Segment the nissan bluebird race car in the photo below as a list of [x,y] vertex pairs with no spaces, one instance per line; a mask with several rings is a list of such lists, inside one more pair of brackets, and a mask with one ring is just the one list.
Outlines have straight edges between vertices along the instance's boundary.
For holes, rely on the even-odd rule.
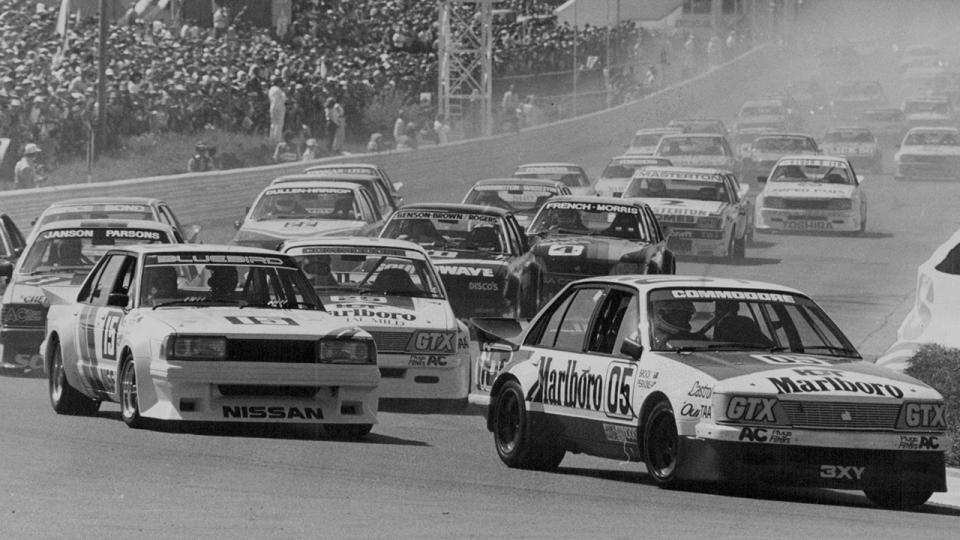
[[156,221],[170,226],[178,236],[178,242],[201,243],[200,235],[202,228],[199,224],[183,226],[167,203],[158,198],[125,196],[111,197],[104,196],[67,199],[56,202],[47,207],[33,223],[34,232],[49,222],[70,220],[107,219],[119,221],[135,220]]
[[613,274],[673,274],[676,269],[674,255],[668,248],[665,237],[650,206],[642,202],[615,198],[566,196],[554,199],[544,205],[528,230],[532,253],[542,271],[541,306],[567,283],[584,277]]
[[652,166],[671,166],[672,162],[668,159],[660,157],[627,155],[611,158],[602,172],[595,185],[598,196],[615,198],[620,197],[636,171],[642,168]]
[[778,161],[768,179],[762,179],[765,185],[755,201],[755,232],[865,232],[867,220],[867,204],[862,178],[856,175],[852,166],[846,158],[832,156],[785,156]]
[[570,188],[572,193],[576,195],[595,195],[596,193],[587,174],[581,166],[571,163],[527,163],[519,166],[512,176],[519,178],[531,178],[561,181]]
[[909,129],[894,157],[895,172],[893,177],[897,180],[957,180],[960,176],[960,130],[953,127],[920,127]]
[[42,359],[38,352],[43,336],[51,296],[66,298],[73,298],[90,270],[106,251],[114,247],[144,243],[176,243],[177,236],[170,226],[153,221],[66,220],[51,222],[38,227],[31,235],[23,254],[14,268],[0,306],[0,374],[40,376],[42,371]]
[[670,167],[650,167],[637,171],[623,195],[624,199],[643,201],[651,207],[667,238],[667,246],[674,255],[725,257],[732,260],[744,258],[746,245],[753,237],[753,208],[747,196],[749,186],[741,185],[733,174],[722,170]]
[[757,484],[862,490],[870,501],[881,507],[910,508],[922,505],[933,493],[946,491],[945,451],[953,444],[947,432],[943,396],[919,380],[865,362],[844,334],[815,302],[795,289],[753,281],[696,277],[613,276],[576,281],[556,296],[517,338],[485,346],[479,357],[477,383],[470,396],[471,403],[483,406],[499,458],[511,468],[554,470],[568,452],[646,463],[647,473],[656,484],[667,489],[684,483]]
[[820,154],[821,151],[813,137],[804,134],[767,132],[760,134],[746,150],[740,153],[740,171],[739,178],[744,182],[751,181],[759,176],[768,176],[776,163],[782,156],[803,154],[812,155]]
[[676,166],[687,167],[695,167],[716,168],[734,172],[736,165],[736,158],[729,146],[725,137],[718,134],[699,134],[668,135],[663,137],[654,155],[667,158]]
[[402,206],[404,200],[400,191],[404,185],[403,182],[393,182],[384,168],[378,165],[362,163],[325,163],[327,164],[315,165],[307,168],[303,172],[312,174],[317,173],[344,174],[361,174],[365,175],[372,174],[379,177],[384,188],[391,196],[396,207]]
[[97,411],[102,401],[120,402],[121,419],[132,428],[147,427],[158,421],[320,424],[333,437],[360,438],[376,424],[378,373],[375,343],[365,331],[323,311],[323,305],[293,259],[273,251],[223,246],[133,246],[109,250],[83,283],[73,301],[51,303],[46,335],[40,349],[48,379],[51,405],[58,414],[90,415]]
[[[630,144],[626,147],[625,152],[628,155],[652,156],[658,145],[662,136],[669,134],[679,134],[684,131],[678,127],[676,128],[651,128],[641,129],[636,132],[631,140]],[[600,195],[604,197],[610,195]]]
[[379,392],[381,410],[385,400],[465,403],[468,391],[470,363],[469,332],[465,324],[456,318],[436,270],[422,247],[410,242],[376,238],[329,238],[286,242],[281,250],[295,259],[322,301],[327,312],[368,332],[376,342],[378,365],[381,377]]
[[230,244],[275,249],[282,241],[324,235],[375,236],[383,225],[384,219],[373,196],[366,188],[354,183],[305,180],[301,182],[287,182],[266,187],[257,198],[252,208],[248,209],[243,220],[234,223],[238,230]]
[[423,203],[405,206],[393,215],[384,227],[380,237],[406,240],[419,244],[425,248],[442,280],[455,314],[459,318],[482,317],[507,317],[528,319],[536,313],[541,285],[541,272],[528,248],[527,239],[513,214],[504,209],[491,206],[437,203]]
[[827,130],[822,140],[821,149],[825,155],[840,156],[847,158],[853,165],[862,170],[866,169],[872,172],[882,173],[883,167],[883,155],[878,139],[868,128],[860,127],[835,127]]
[[560,195],[568,195],[572,192],[568,186],[559,181],[527,178],[491,178],[477,181],[464,197],[462,203],[484,206],[491,206],[505,209],[514,214],[520,226],[527,227],[541,206],[552,197]]

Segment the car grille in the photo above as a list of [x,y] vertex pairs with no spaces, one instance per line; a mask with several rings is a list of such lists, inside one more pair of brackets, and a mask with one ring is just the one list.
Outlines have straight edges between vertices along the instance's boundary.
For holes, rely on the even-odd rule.
[[275,340],[253,339],[228,339],[227,346],[227,357],[229,361],[264,363],[316,363],[318,359],[317,347],[319,342],[312,340]]
[[319,388],[311,386],[286,386],[268,385],[264,386],[258,385],[218,385],[218,389],[221,395],[229,397],[243,396],[250,397],[281,397],[304,398],[312,398],[317,392]]
[[784,199],[785,208],[790,209],[821,210],[829,209],[830,203],[830,199]]
[[828,429],[840,428],[844,429],[887,430],[895,428],[900,408],[900,404],[881,404],[859,403],[792,401],[780,401],[782,406],[787,414],[792,427],[797,428]]
[[378,353],[388,353],[403,352],[406,350],[412,334],[405,332],[384,332],[370,331],[369,333],[372,335],[376,345]]

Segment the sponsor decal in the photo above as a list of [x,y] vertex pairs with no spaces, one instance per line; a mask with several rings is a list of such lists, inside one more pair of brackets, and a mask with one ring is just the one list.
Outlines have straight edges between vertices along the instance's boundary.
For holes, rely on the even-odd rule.
[[[750,357],[768,364],[777,365],[831,365],[828,361],[810,356],[800,355],[776,354],[757,354]],[[816,370],[804,370],[806,371],[797,370],[798,373],[805,375],[822,375],[843,372],[835,372],[831,370],[823,370],[821,373]]]
[[684,215],[702,217],[714,215],[714,213],[706,210],[694,208],[687,208],[680,206],[685,202],[681,200],[668,200],[663,203],[671,206],[661,206],[656,209],[655,213],[659,218],[659,215]]
[[714,387],[715,386],[711,385],[701,384],[699,381],[696,381],[688,392],[688,396],[697,398],[706,399],[711,399]]
[[424,210],[402,210],[395,213],[396,219],[433,219],[455,221],[461,221],[467,219],[474,221],[491,222],[496,222],[500,219],[496,216],[492,216],[481,214],[457,212],[436,211]]
[[427,253],[430,258],[455,258],[459,256],[458,252],[451,251],[433,250],[428,250]]
[[904,411],[904,421],[907,427],[936,426],[942,427],[947,425],[944,414],[945,410],[944,404],[940,403],[911,403],[906,404]]
[[321,407],[305,407],[301,408],[297,407],[277,406],[222,406],[222,418],[229,418],[258,419],[323,419],[324,416]]
[[72,280],[73,278],[69,276],[64,276],[52,275],[50,276],[42,276],[30,278],[20,281],[18,279],[18,284],[29,286],[36,286],[51,285],[57,283],[68,282]]
[[548,250],[547,256],[579,256],[585,251],[585,246],[581,245],[565,244],[567,245],[551,245]]
[[304,187],[284,187],[280,188],[275,188],[267,190],[264,194],[266,196],[284,194],[349,194],[353,192],[351,189],[345,188],[336,188]]
[[830,221],[807,220],[788,220],[784,222],[784,229],[793,230],[833,230],[833,225]]
[[294,319],[283,317],[276,318],[272,317],[250,316],[227,316],[226,319],[231,323],[237,325],[262,325],[285,326],[300,326]]
[[938,450],[940,447],[939,437],[933,436],[901,435],[900,438],[898,449],[905,450]]
[[150,212],[149,207],[141,205],[113,204],[98,204],[96,205],[83,205],[56,207],[48,209],[50,214],[74,213],[93,212],[131,212],[146,213]]
[[48,302],[47,298],[43,295],[28,295],[22,297],[21,301],[25,303],[36,304],[41,304],[46,305]]
[[312,254],[332,254],[336,255],[347,254],[380,255],[385,255],[402,257],[419,255],[419,252],[393,248],[377,247],[360,247],[338,246],[331,246],[327,247],[305,247],[300,250],[299,254],[307,255]]
[[547,186],[523,184],[487,184],[489,185],[476,186],[474,191],[529,191],[553,195],[557,193],[558,191]]
[[712,415],[712,405],[694,404],[686,402],[681,406],[680,415],[685,417],[710,419]]
[[702,182],[714,182],[718,183],[722,182],[722,176],[715,173],[707,173],[671,171],[665,171],[661,169],[641,169],[636,172],[634,178],[670,180],[689,181]]
[[334,295],[329,296],[331,302],[339,304],[388,304],[388,299],[385,297],[377,296],[355,295],[344,296]]
[[59,229],[57,230],[46,231],[40,236],[44,239],[78,238],[94,238],[94,233],[93,229]]
[[723,299],[746,300],[778,302],[794,304],[795,300],[793,296],[788,294],[772,293],[732,290],[702,290],[672,290],[671,292],[674,298],[701,299]]
[[830,159],[802,158],[792,158],[788,159],[783,159],[778,162],[778,165],[793,165],[815,167],[834,167],[845,170],[847,169],[846,161],[837,159],[832,160]]
[[576,202],[551,202],[546,204],[546,208],[550,209],[575,210],[593,212],[609,212],[633,214],[640,214],[638,207],[606,203]]
[[413,367],[446,367],[448,363],[444,356],[430,355],[418,355],[414,354],[409,356],[408,366]]
[[781,430],[777,429],[758,428],[744,427],[741,431],[738,437],[738,441],[756,442],[778,444],[790,444],[793,435],[792,431]]
[[726,415],[730,420],[764,422],[776,422],[775,414],[773,409],[777,402],[777,398],[766,398],[756,397],[736,396],[731,398],[727,406]]
[[630,426],[626,426],[616,424],[602,423],[605,436],[608,441],[623,443],[635,443],[637,440],[637,434],[636,429]]
[[659,372],[645,369],[641,369],[637,371],[637,388],[649,389],[656,385],[659,374]]
[[472,267],[456,265],[448,265],[444,264],[435,266],[439,275],[457,276],[480,277],[494,277],[494,271],[492,268],[482,267]]
[[419,332],[416,336],[413,345],[415,350],[422,351],[453,350],[455,346],[454,342],[456,334],[445,332]]
[[155,264],[235,264],[296,267],[282,258],[278,257],[255,255],[241,255],[206,253],[180,253],[172,254],[149,255],[146,259],[146,265]]
[[632,402],[636,376],[636,369],[634,365],[623,362],[611,362],[608,366],[605,374],[591,372],[589,367],[578,369],[577,360],[567,361],[565,367],[556,370],[553,365],[554,361],[552,357],[541,357],[538,378],[538,389],[541,399],[544,404],[602,412],[610,417],[629,419],[633,418]]
[[108,360],[116,360],[117,354],[117,342],[119,325],[122,317],[122,313],[117,311],[112,311],[107,313],[104,321],[103,332],[101,337],[102,343],[102,356]]
[[44,321],[44,310],[33,306],[22,306],[12,307],[8,306],[4,311],[5,318],[4,323],[37,323]]
[[376,176],[377,174],[374,169],[362,167],[331,167],[327,168],[311,170],[306,174],[313,176],[333,176],[343,174],[359,174],[363,175]]
[[833,376],[826,376],[818,378],[796,378],[788,376],[776,378],[768,377],[769,381],[773,384],[779,394],[813,393],[828,392],[838,392],[857,393],[866,395],[885,396],[901,399],[904,395],[904,391],[895,384],[848,380],[844,378],[847,374],[838,371],[833,373]]
[[568,173],[579,173],[577,169],[568,167],[533,166],[529,167],[522,167],[516,172],[521,173],[545,173],[549,174]]
[[107,229],[105,232],[105,238],[137,239],[146,240],[161,240],[162,237],[160,232],[147,230],[121,229]]
[[319,226],[319,221],[306,221],[302,220],[300,221],[284,222],[282,227],[287,228],[294,228],[315,227]]
[[398,325],[404,322],[411,322],[417,320],[416,315],[408,312],[404,312],[386,311],[373,306],[366,307],[357,307],[342,309],[331,309],[327,311],[333,316],[340,317],[345,317],[352,322],[373,322],[383,324]]
[[862,478],[865,467],[834,465],[820,465],[819,476],[824,479],[843,480],[858,480]]
[[468,285],[468,290],[473,291],[483,291],[494,292],[499,291],[499,284],[495,282],[470,282]]

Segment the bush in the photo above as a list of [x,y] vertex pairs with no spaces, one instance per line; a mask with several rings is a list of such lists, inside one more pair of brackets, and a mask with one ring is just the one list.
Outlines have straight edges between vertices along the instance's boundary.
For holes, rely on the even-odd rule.
[[946,409],[947,432],[953,439],[953,445],[946,453],[946,461],[949,466],[960,466],[960,349],[946,348],[939,345],[932,344],[922,346],[910,361],[906,373],[930,385],[943,395]]

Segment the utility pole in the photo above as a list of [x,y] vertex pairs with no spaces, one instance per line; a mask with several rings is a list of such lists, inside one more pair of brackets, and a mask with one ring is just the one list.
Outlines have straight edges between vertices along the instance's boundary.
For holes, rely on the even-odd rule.
[[458,118],[462,123],[478,121],[480,135],[487,136],[492,135],[494,124],[492,114],[493,91],[492,86],[492,7],[495,0],[439,0],[439,12],[438,105],[440,114],[449,125],[451,118]]
[[107,0],[99,0],[99,31],[98,54],[98,69],[96,135],[94,141],[94,159],[100,154],[105,143],[106,137],[106,85],[107,53],[106,49],[107,43],[108,22],[107,11]]

